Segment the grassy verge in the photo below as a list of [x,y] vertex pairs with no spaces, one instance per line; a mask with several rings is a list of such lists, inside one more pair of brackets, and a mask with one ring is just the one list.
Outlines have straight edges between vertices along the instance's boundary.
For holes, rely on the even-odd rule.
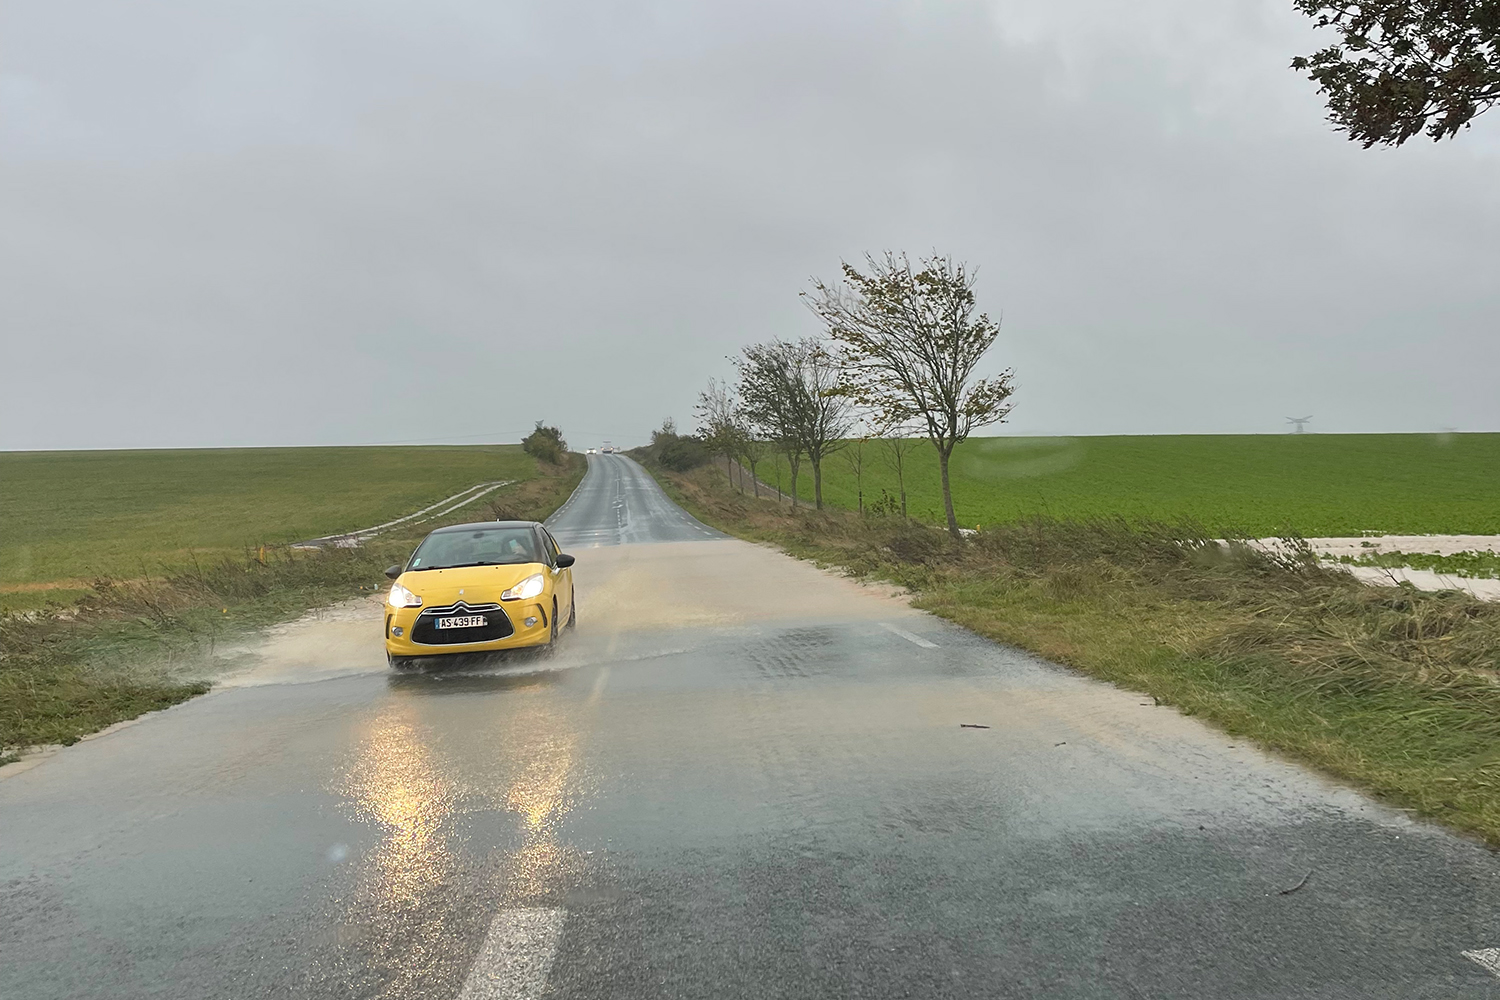
[[962,544],[923,524],[833,511],[792,513],[785,507],[741,496],[728,487],[720,470],[702,469],[683,476],[654,470],[668,492],[701,520],[741,537],[774,543],[796,555],[904,585],[917,605],[976,631],[1158,699],[1363,787],[1390,803],[1500,844],[1500,608],[1459,593],[1423,593],[1403,588],[1369,588],[1321,565],[1309,552],[1283,559],[1242,545],[1222,546],[1201,529],[1124,522],[1036,520],[988,527]]
[[383,569],[407,556],[416,540],[439,524],[499,516],[543,520],[565,501],[587,469],[581,456],[573,455],[567,467],[533,467],[529,478],[445,519],[375,540],[359,548],[298,551],[279,546],[196,560],[153,576],[98,580],[78,600],[37,610],[0,612],[0,763],[12,760],[26,747],[54,743],[69,744],[112,723],[179,702],[209,689],[195,669],[216,645],[266,625],[294,618],[311,608],[372,591],[384,584]]

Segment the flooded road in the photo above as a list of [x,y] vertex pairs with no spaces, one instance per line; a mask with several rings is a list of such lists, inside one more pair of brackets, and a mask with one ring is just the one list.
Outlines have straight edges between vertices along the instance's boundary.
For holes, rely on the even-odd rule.
[[715,533],[675,507],[637,466],[620,456],[592,456],[589,476],[551,527],[577,561],[580,625],[556,654],[392,675],[383,667],[377,604],[357,605],[277,630],[253,653],[257,663],[214,693],[58,754],[0,782],[0,998],[263,997],[513,998],[966,997],[1399,998],[1500,996],[1484,950],[1500,946],[1500,877],[1490,852],[1419,824],[1137,696],[1074,675],[910,609],[899,597]]

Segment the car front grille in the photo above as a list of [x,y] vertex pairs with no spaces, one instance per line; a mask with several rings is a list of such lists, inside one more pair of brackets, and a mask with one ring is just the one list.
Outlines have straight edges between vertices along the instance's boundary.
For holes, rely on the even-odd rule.
[[[493,641],[511,636],[515,632],[513,624],[499,604],[470,605],[460,601],[450,606],[427,608],[420,613],[411,630],[411,641],[416,644],[437,645],[464,644]],[[481,615],[486,619],[486,625],[464,628],[438,630],[434,622],[438,617]]]

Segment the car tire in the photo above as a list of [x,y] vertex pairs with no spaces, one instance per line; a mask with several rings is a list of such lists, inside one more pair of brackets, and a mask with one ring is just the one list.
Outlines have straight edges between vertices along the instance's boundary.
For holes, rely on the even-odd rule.
[[570,615],[565,627],[569,629],[574,629],[577,623],[576,606],[576,589],[570,587]]

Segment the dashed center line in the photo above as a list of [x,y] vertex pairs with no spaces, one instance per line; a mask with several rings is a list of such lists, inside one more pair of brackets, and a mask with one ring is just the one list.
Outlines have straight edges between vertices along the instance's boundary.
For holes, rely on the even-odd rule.
[[496,915],[478,955],[458,995],[457,1000],[532,1000],[543,993],[560,942],[566,911],[562,909],[516,909],[502,911]]
[[883,622],[881,624],[884,628],[897,635],[923,648],[938,648],[938,644],[932,642],[903,629],[889,623]]

